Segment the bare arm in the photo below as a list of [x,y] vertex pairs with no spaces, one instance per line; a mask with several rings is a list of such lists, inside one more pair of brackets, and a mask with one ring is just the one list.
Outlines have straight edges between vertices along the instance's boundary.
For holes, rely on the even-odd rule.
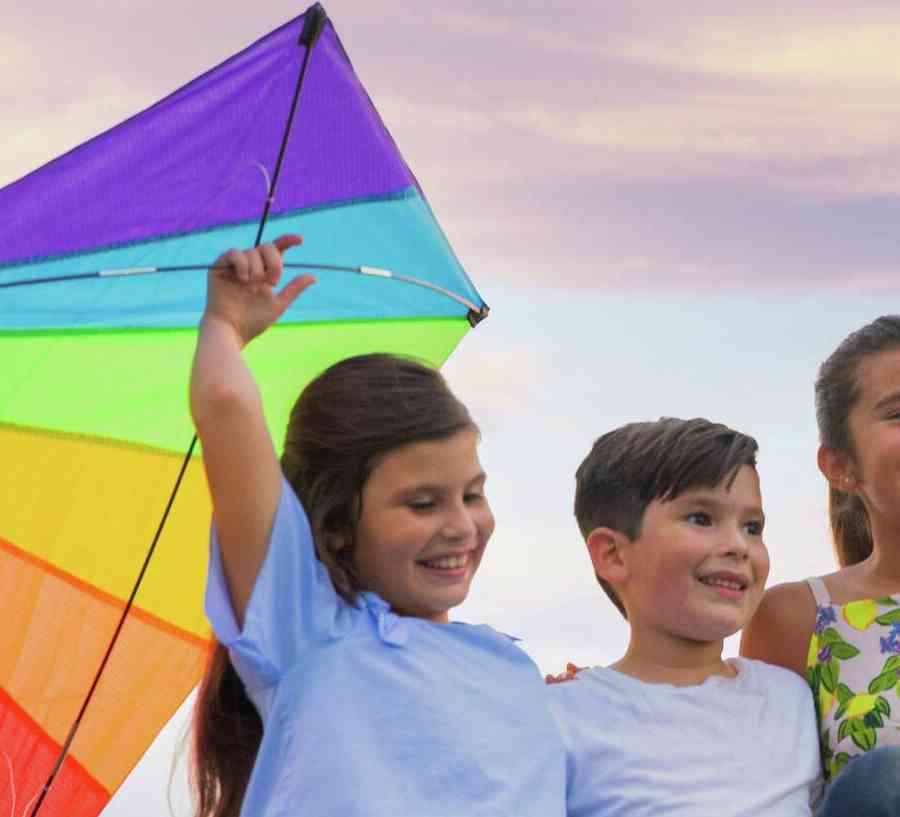
[[237,620],[241,625],[257,574],[266,556],[269,535],[280,495],[281,477],[278,459],[264,419],[258,388],[240,353],[245,344],[272,325],[313,279],[306,276],[291,281],[279,294],[274,292],[282,271],[281,252],[301,242],[297,236],[285,236],[270,244],[244,252],[231,251],[215,262],[231,268],[209,272],[207,307],[200,326],[191,377],[190,391],[191,411],[203,449],[204,462],[227,585]]
[[807,655],[810,639],[815,627],[816,615],[815,602],[805,582],[794,582],[775,586],[767,591],[755,615],[742,633],[740,652],[744,657],[757,659],[789,669],[805,678]]

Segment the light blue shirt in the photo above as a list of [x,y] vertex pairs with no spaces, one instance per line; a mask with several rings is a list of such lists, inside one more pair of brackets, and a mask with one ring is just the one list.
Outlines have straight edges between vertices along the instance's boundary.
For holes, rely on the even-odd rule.
[[363,593],[355,607],[344,602],[336,593],[324,567],[315,556],[308,520],[291,487],[284,481],[266,559],[257,578],[241,632],[231,609],[214,530],[205,608],[217,637],[229,650],[232,661],[264,723],[264,736],[240,814],[250,817],[562,817],[565,813],[565,752],[540,673],[532,661],[509,638],[484,625],[442,624],[395,615],[376,593]]
[[568,755],[568,817],[809,817],[821,786],[817,725],[812,697],[804,679],[784,669],[748,659],[729,659],[739,674],[733,678],[713,676],[700,685],[687,687],[646,683],[606,667],[579,672],[575,680],[549,687],[552,706],[562,728]]

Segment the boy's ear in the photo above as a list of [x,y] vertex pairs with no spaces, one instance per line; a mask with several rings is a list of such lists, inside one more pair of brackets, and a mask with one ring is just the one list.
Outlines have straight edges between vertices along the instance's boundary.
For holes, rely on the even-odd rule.
[[595,573],[599,577],[604,579],[614,586],[618,586],[627,576],[627,562],[624,557],[623,548],[630,541],[622,532],[606,527],[598,527],[591,531],[587,538],[586,543]]
[[831,448],[820,446],[817,453],[817,461],[820,472],[825,476],[831,486],[837,490],[846,493],[852,493],[857,489],[858,484],[851,465],[846,454]]

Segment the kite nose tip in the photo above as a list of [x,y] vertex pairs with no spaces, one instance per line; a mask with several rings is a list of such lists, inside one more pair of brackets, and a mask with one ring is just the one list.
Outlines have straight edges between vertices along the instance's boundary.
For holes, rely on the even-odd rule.
[[471,327],[475,327],[489,315],[490,309],[488,305],[484,304],[479,310],[471,309],[468,312],[467,317]]

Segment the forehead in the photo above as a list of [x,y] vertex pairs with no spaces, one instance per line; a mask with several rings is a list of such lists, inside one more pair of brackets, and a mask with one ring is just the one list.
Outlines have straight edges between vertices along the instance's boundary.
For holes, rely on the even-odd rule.
[[416,442],[396,448],[380,458],[370,474],[363,489],[367,492],[391,492],[423,484],[443,484],[455,482],[468,482],[480,476],[482,471],[477,452],[478,437],[475,429],[466,429],[445,439]]
[[865,408],[870,408],[889,398],[893,394],[897,394],[897,402],[900,402],[900,349],[893,349],[869,356],[860,363],[857,374],[857,379],[860,390],[858,405]]
[[685,504],[702,503],[735,506],[752,509],[760,508],[762,503],[759,477],[755,468],[748,465],[741,465],[736,473],[728,475],[714,487],[692,487],[680,493],[677,497],[662,504],[680,507]]

